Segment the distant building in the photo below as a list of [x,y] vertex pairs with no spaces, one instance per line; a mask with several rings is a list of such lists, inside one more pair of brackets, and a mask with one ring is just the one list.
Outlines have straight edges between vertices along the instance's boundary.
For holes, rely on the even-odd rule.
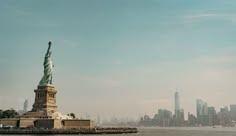
[[20,110],[18,111],[19,115],[22,115],[27,112],[28,108],[28,100],[27,99],[24,101],[23,110]]
[[218,114],[219,124],[223,126],[230,126],[231,124],[230,113],[227,106],[223,107],[225,108],[220,108],[220,112]]
[[180,104],[179,93],[177,92],[176,91],[174,95],[175,103],[175,115],[177,110],[178,112],[180,109]]
[[180,109],[179,116],[180,125],[184,125],[184,109]]
[[139,124],[139,125],[144,126],[152,126],[152,119],[147,115],[143,115],[145,116],[141,117]]
[[195,116],[189,112],[188,113],[188,126],[195,126],[197,124],[197,120],[196,116]]
[[208,125],[211,126],[217,125],[217,115],[216,111],[214,107],[208,107]]
[[231,106],[230,104],[230,116],[233,121],[236,121],[236,104],[232,104]]
[[22,109],[26,112],[28,108],[28,100],[26,99],[24,103],[24,108]]
[[172,112],[168,110],[164,109],[159,109],[158,111],[159,125],[163,127],[167,126],[171,126],[172,116]]
[[206,126],[204,125],[208,125],[208,107],[207,103],[200,99],[197,99],[196,102],[196,106],[197,118],[198,124]]
[[204,114],[202,113],[203,109],[202,111],[203,107],[203,101],[201,99],[197,99],[196,102],[196,111],[197,119],[201,118],[200,117],[200,115]]
[[175,110],[174,121],[174,125],[177,126],[182,126],[184,123],[184,110],[182,109],[180,109],[180,99],[178,91],[177,93],[176,91],[174,95],[175,103]]

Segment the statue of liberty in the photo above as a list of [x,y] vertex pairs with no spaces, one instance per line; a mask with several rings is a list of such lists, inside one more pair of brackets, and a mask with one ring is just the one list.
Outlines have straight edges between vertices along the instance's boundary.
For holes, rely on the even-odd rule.
[[52,42],[50,40],[48,44],[48,46],[49,44],[48,49],[45,55],[44,64],[43,63],[44,67],[44,74],[42,78],[39,83],[39,86],[45,86],[52,85],[52,80],[53,70],[53,66],[51,58],[51,52],[50,50]]

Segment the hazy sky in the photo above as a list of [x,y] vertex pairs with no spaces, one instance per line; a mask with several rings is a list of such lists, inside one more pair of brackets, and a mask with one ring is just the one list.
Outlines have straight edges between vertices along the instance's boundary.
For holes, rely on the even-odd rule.
[[177,87],[180,94],[180,106],[185,112],[189,111],[195,114],[196,99],[201,98],[211,106],[218,108],[231,104],[236,104],[236,18],[236,0],[230,0],[103,0],[37,0],[0,0],[0,108],[5,109],[9,108],[22,109],[24,99],[29,99],[29,110],[34,101],[34,92],[43,74],[43,63],[44,55],[47,49],[47,41],[52,40],[53,61],[55,66],[55,72],[53,81],[58,91],[57,102],[60,111],[64,113],[73,112],[80,116],[84,116],[87,112],[93,116],[100,114],[102,118],[115,116],[120,117],[131,117],[135,118],[146,113],[152,116],[157,112],[158,108],[164,108],[173,111],[174,107],[174,93]]

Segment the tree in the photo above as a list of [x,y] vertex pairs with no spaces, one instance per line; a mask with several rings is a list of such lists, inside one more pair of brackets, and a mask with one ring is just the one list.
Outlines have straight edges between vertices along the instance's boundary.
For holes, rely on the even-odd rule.
[[74,120],[76,117],[74,113],[69,113],[68,116],[71,116]]
[[19,114],[13,109],[9,109],[4,111],[3,110],[1,117],[2,118],[13,118],[17,115]]
[[2,118],[3,110],[0,109],[0,118]]

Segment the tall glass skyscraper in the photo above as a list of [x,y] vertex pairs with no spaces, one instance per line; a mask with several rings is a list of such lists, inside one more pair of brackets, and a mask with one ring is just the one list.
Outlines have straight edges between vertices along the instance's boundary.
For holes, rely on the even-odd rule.
[[174,95],[175,99],[175,112],[180,110],[180,104],[179,93],[177,92],[175,92],[175,97]]
[[27,98],[24,102],[24,105],[23,110],[26,112],[28,108],[28,101]]
[[184,110],[180,108],[180,102],[179,93],[177,92],[176,91],[174,95],[175,103],[175,124],[176,126],[180,126],[184,124]]
[[207,103],[200,99],[197,99],[196,102],[196,110],[198,123],[202,125],[207,125],[208,123],[208,107]]

